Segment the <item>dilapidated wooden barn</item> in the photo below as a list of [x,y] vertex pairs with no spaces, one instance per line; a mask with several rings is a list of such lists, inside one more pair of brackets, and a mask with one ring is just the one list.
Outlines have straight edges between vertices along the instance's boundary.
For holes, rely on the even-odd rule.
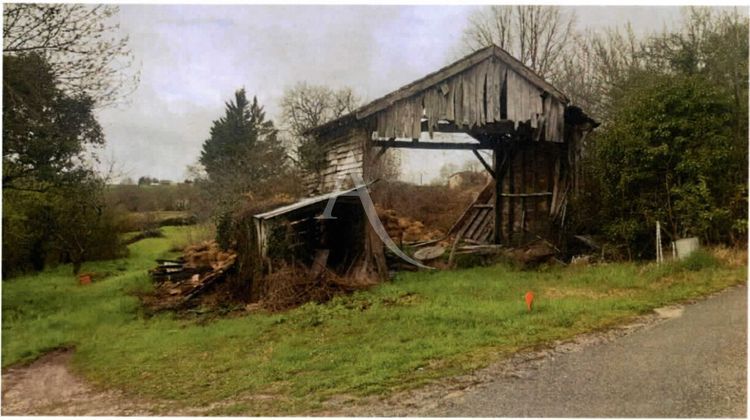
[[[378,162],[389,149],[403,148],[472,151],[491,175],[491,181],[451,229],[450,236],[472,243],[518,244],[528,237],[548,238],[565,223],[567,203],[580,184],[578,167],[583,139],[597,124],[576,107],[570,107],[568,97],[499,47],[489,46],[365,105],[353,112],[315,128],[311,132],[325,156],[324,170],[307,176],[308,193],[312,196],[329,194],[336,190],[351,187],[349,174],[355,173],[368,182],[380,177]],[[382,250],[367,223],[357,224],[359,232],[348,232],[360,237],[368,252],[376,254],[375,261],[382,261]],[[468,134],[465,141],[436,141],[435,132]],[[492,159],[485,159],[479,151],[492,151]],[[382,264],[370,265],[384,276]]]

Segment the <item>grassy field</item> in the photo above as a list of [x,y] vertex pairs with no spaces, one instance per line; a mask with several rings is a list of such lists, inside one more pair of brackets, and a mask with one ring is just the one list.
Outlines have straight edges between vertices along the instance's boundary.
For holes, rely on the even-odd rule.
[[[184,243],[192,234],[189,227],[162,228],[167,237],[142,240],[130,246],[131,256],[123,260],[87,264],[83,269],[107,275],[90,286],[78,286],[68,266],[3,282],[2,366],[29,361],[50,350],[62,346],[75,346],[73,369],[101,386],[121,388],[134,397],[166,399],[180,406],[200,406],[222,401],[211,414],[289,414],[313,412],[330,396],[384,394],[481,367],[512,352],[618,323],[663,305],[704,295],[746,281],[746,260],[732,251],[733,264],[703,252],[683,263],[666,265],[618,264],[519,271],[502,265],[456,271],[403,273],[396,280],[369,291],[340,297],[324,305],[309,304],[283,314],[256,313],[215,320],[179,319],[169,314],[145,317],[133,293],[151,287],[145,270],[177,243]],[[532,289],[537,297],[535,311],[527,314],[522,295]]]

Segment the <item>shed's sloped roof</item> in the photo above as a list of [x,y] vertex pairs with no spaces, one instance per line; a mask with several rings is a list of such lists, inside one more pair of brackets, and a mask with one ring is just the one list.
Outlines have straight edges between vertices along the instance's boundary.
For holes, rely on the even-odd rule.
[[267,220],[292,213],[299,210],[327,201],[333,198],[336,198],[347,195],[359,189],[356,187],[349,189],[336,191],[329,193],[303,199],[294,203],[284,206],[259,214],[253,215],[254,218],[260,220]]
[[[499,120],[500,100],[500,89],[513,87],[513,92],[508,91],[509,116],[522,121],[529,119],[527,114],[537,110],[540,115],[543,109],[554,108],[555,118],[568,102],[568,97],[500,47],[493,45],[477,51],[451,64],[425,76],[365,105],[350,113],[313,129],[311,133],[318,134],[374,116],[378,117],[378,131],[387,136],[412,135],[419,130],[419,123],[423,115],[432,120],[446,116],[462,119],[456,123],[472,126]],[[542,104],[540,97],[547,98],[548,103]],[[506,69],[509,76],[506,87]],[[557,126],[562,121],[552,121]],[[431,128],[436,121],[430,121]]]

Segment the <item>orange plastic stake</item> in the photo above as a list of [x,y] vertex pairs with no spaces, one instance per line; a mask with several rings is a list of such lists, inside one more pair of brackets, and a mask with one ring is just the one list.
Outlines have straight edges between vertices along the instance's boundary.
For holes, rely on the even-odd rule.
[[529,312],[531,311],[533,306],[534,294],[532,291],[528,291],[525,296],[525,301]]

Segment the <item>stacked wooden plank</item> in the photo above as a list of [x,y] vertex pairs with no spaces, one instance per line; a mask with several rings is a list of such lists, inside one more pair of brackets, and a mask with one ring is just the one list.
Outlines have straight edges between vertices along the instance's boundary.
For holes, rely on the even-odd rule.
[[214,284],[224,279],[229,270],[233,267],[236,260],[236,253],[221,250],[213,240],[186,248],[182,257],[172,260],[157,260],[158,266],[148,272],[156,283],[153,306],[161,308],[175,307],[185,303],[191,299],[210,289]]
[[161,259],[157,259],[157,267],[148,272],[157,283],[162,283],[167,281],[174,282],[178,282],[192,278],[193,275],[197,274],[201,274],[201,270],[196,268],[186,267],[184,259],[180,258],[175,260]]
[[[483,244],[492,243],[494,230],[495,181],[490,181],[454,224],[448,234],[452,236],[458,235],[462,241],[474,244]],[[510,228],[514,231],[525,231],[530,224],[542,224],[537,220],[529,221],[526,217],[526,213],[537,208],[535,201],[551,199],[553,204],[552,211],[564,212],[564,198],[568,192],[558,193],[556,187],[554,192],[537,191],[533,192],[525,192],[501,193],[502,200],[507,200],[503,215],[504,224],[503,228],[507,234]],[[516,211],[511,213],[507,206],[512,206]],[[556,213],[550,212],[550,217],[556,217]],[[541,217],[535,210],[534,217]],[[507,227],[509,218],[511,222]]]
[[458,235],[464,242],[485,243],[491,242],[492,238],[494,223],[494,181],[490,181],[478,195],[474,201],[465,211],[454,224],[449,233],[451,235]]

